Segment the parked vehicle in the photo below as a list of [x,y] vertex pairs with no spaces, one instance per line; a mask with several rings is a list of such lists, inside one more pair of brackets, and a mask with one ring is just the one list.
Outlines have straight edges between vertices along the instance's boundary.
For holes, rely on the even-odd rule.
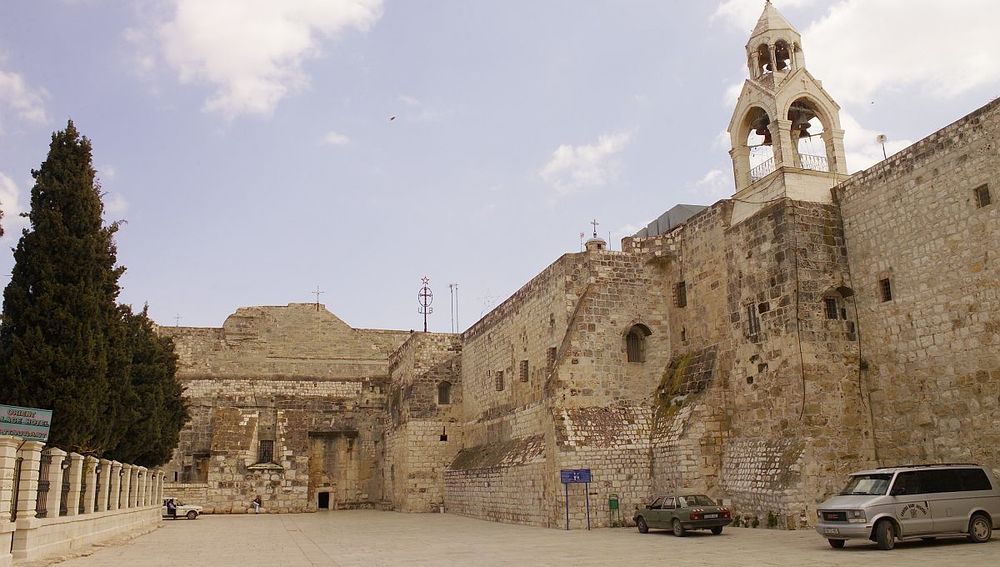
[[[163,518],[174,518],[174,519],[183,517],[192,520],[197,519],[202,513],[203,507],[189,504],[185,504],[176,499],[171,499],[165,499],[163,503],[162,512],[161,514]],[[176,508],[176,515],[171,514],[169,503],[172,500]]]
[[931,540],[939,536],[965,535],[972,542],[980,543],[988,541],[1000,521],[1000,491],[996,480],[983,467],[973,464],[931,464],[890,467],[853,473],[842,492],[818,506],[816,530],[835,548],[843,548],[848,539],[866,539],[876,542],[879,549],[888,550],[893,548],[896,540],[916,538]]
[[660,496],[646,507],[637,509],[633,518],[640,533],[646,533],[652,528],[671,529],[675,536],[684,536],[688,530],[699,529],[709,529],[715,535],[721,534],[725,525],[732,521],[731,511],[727,508],[719,505],[705,495],[693,494],[675,495]]

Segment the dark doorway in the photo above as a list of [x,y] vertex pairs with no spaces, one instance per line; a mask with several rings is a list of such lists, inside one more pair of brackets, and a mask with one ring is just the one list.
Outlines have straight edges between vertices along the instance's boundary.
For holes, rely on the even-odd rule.
[[329,509],[329,500],[330,492],[319,492],[318,495],[318,509]]

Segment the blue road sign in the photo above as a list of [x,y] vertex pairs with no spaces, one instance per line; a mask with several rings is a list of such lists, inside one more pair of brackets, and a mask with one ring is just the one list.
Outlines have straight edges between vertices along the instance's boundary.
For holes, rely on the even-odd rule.
[[591,477],[591,469],[562,469],[560,472],[561,483],[567,484],[576,483],[588,483],[592,482]]

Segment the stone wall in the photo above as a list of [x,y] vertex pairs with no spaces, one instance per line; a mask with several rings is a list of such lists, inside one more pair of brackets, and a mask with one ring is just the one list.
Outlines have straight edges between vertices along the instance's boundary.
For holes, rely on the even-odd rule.
[[385,484],[384,497],[395,510],[411,512],[440,511],[444,505],[444,470],[456,455],[463,442],[461,417],[462,397],[460,336],[452,334],[415,333],[390,357],[390,381],[388,391],[388,412],[381,466]]
[[[191,408],[192,419],[181,433],[180,445],[165,470],[169,482],[206,484],[205,507],[209,512],[241,513],[248,510],[251,499],[260,494],[266,510],[276,512],[307,511],[322,506],[329,508],[371,506],[382,501],[381,447],[389,357],[409,335],[405,332],[356,330],[315,304],[294,304],[284,307],[241,308],[219,329],[161,328],[161,332],[173,338],[180,358],[178,375]],[[271,442],[271,457],[267,459],[262,442]]]
[[[1000,405],[1000,247],[1000,101],[995,101],[837,187],[836,196],[842,211],[852,274],[855,282],[866,395],[874,420],[877,456],[880,463],[972,461],[1000,468],[1000,423],[996,418]],[[993,203],[980,208],[973,190],[986,185]],[[880,280],[889,280],[891,299],[883,300]]]

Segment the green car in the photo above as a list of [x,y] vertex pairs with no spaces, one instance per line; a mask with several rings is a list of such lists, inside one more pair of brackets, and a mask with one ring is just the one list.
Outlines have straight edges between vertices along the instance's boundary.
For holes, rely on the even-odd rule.
[[652,528],[671,529],[676,536],[684,536],[689,529],[710,529],[715,536],[721,534],[724,526],[732,522],[731,511],[725,507],[717,505],[713,500],[704,495],[669,495],[657,498],[646,507],[637,509],[633,518],[640,533],[646,533]]

